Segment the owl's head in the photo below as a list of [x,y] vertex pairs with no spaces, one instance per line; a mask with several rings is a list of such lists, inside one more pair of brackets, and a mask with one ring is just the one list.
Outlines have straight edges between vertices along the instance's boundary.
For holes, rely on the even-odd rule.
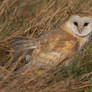
[[78,36],[83,37],[85,37],[91,34],[92,32],[92,17],[90,15],[83,13],[78,13],[80,14],[75,14],[71,16],[68,23],[68,27],[72,30],[72,32]]

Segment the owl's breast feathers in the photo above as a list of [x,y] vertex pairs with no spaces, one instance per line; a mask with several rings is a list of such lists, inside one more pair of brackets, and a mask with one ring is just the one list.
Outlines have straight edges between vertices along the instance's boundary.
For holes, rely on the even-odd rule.
[[54,66],[60,63],[60,62],[63,63],[65,59],[66,62],[66,59],[70,59],[74,57],[78,51],[79,46],[79,42],[77,38],[66,32],[62,30],[56,30],[58,31],[54,31],[44,35],[40,37],[40,45],[35,49],[34,50],[32,55],[33,59],[34,60],[41,63],[49,65]]

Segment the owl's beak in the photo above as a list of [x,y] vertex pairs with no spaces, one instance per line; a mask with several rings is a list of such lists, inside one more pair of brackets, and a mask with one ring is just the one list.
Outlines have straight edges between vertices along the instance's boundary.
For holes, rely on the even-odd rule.
[[79,33],[82,33],[83,29],[84,28],[78,28]]

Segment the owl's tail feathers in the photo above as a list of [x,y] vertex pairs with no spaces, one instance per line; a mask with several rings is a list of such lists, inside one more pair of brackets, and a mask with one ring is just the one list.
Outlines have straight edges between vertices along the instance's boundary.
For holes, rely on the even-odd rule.
[[12,43],[13,47],[13,51],[14,59],[16,59],[22,55],[26,55],[25,56],[27,55],[31,55],[33,50],[33,49],[37,48],[38,44],[38,40],[37,39],[33,39],[21,37],[13,37],[13,45]]

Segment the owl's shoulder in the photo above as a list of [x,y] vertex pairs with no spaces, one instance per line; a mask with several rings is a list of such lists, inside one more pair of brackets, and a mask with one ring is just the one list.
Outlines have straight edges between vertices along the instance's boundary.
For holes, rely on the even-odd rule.
[[49,30],[49,32],[45,32],[44,34],[40,36],[40,40],[45,40],[43,41],[47,40],[49,41],[52,40],[59,40],[60,38],[61,42],[63,40],[67,40],[67,41],[75,39],[74,40],[78,39],[77,38],[73,36],[73,35],[62,29],[57,29],[59,30],[54,30],[50,32]]

